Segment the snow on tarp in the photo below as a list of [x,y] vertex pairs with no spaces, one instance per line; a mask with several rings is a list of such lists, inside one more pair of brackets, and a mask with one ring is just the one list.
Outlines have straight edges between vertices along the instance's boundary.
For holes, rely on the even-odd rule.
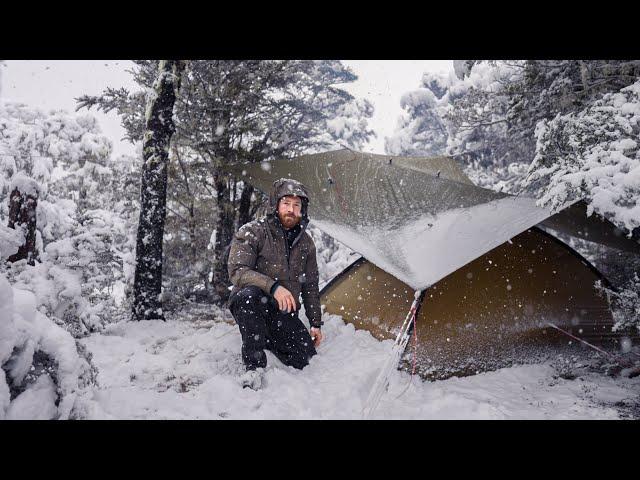
[[533,198],[515,197],[474,186],[461,180],[455,171],[444,167],[442,160],[423,159],[419,166],[405,158],[341,150],[272,161],[267,164],[239,165],[229,169],[267,194],[274,180],[281,178],[293,178],[303,183],[310,192],[309,216],[317,226],[386,271],[417,290],[426,288],[471,261],[552,215],[551,211],[536,206]]
[[314,219],[315,224],[327,233],[361,254],[370,261],[415,289],[422,290],[475,259],[549,216],[548,212],[535,206],[529,198],[504,198],[474,207],[451,210],[435,216],[425,215],[416,221],[389,230],[372,227],[366,227],[356,233],[345,225],[338,225],[329,221]]

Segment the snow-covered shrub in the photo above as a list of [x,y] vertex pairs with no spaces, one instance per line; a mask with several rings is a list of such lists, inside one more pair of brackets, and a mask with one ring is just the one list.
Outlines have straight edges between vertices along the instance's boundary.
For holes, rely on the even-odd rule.
[[394,155],[435,156],[444,154],[447,138],[446,126],[443,121],[439,107],[446,102],[436,95],[446,88],[443,79],[435,78],[431,75],[425,75],[422,82],[431,86],[433,88],[421,88],[408,92],[401,97],[401,106],[404,112],[398,120],[396,130],[392,136],[385,139],[385,148],[387,153]]
[[640,278],[636,272],[632,278],[618,290],[613,290],[602,285],[602,282],[598,281],[596,285],[600,291],[606,294],[611,306],[614,322],[613,331],[634,330],[640,332]]
[[0,255],[3,260],[14,253],[24,240],[23,233],[6,227],[8,208],[8,194],[17,180],[35,185],[39,195],[36,215],[38,262],[31,266],[24,260],[0,264],[2,287],[2,314],[6,316],[6,328],[0,330],[1,360],[5,381],[0,387],[0,405],[6,418],[68,418],[75,392],[95,380],[96,371],[86,350],[76,340],[116,318],[126,295],[126,285],[132,284],[135,243],[135,223],[138,212],[138,186],[135,161],[129,157],[111,158],[111,142],[101,134],[95,119],[88,115],[71,115],[64,112],[45,113],[20,104],[0,104]]
[[311,223],[307,226],[307,231],[314,241],[316,248],[317,260],[319,275],[319,285],[320,289],[348,266],[360,257],[354,252],[346,246],[325,233]]
[[[2,155],[0,166],[0,189],[4,198],[16,177],[24,177],[36,183],[40,193],[36,210],[37,246],[42,262],[31,267],[20,262],[5,267],[8,278],[16,287],[34,292],[40,310],[77,337],[96,329],[111,318],[113,311],[123,300],[127,284],[132,276],[133,251],[135,247],[134,219],[137,215],[138,184],[134,177],[135,162],[130,157],[110,158],[111,142],[102,135],[94,118],[89,115],[71,115],[64,112],[45,113],[20,104],[0,104],[0,151]],[[0,222],[5,223],[9,205],[4,200],[0,205]]]
[[480,61],[459,61],[454,64],[455,72],[448,75],[425,74],[417,89],[402,96],[401,102],[404,112],[393,135],[386,139],[386,151],[391,154],[425,155],[444,154],[456,157],[466,163],[478,163],[483,167],[505,166],[513,162],[530,163],[536,155],[536,138],[534,133],[539,122],[552,119],[557,115],[580,112],[608,93],[616,92],[634,83],[640,76],[640,60],[528,60]]
[[10,256],[18,251],[19,247],[24,244],[25,238],[22,231],[10,228],[4,225],[0,224],[0,261],[4,261]]
[[531,174],[527,183],[537,185],[540,193],[539,204],[554,208],[574,199],[584,198],[588,205],[588,216],[595,212],[607,218],[614,224],[630,233],[640,225],[640,80],[616,93],[610,93],[580,112],[557,116],[551,120],[540,122],[536,131],[537,142],[536,157],[530,168]]
[[69,418],[76,398],[83,388],[94,381],[95,371],[78,352],[76,341],[68,332],[52,322],[44,315],[36,309],[36,298],[33,293],[11,286],[5,276],[0,274],[0,360],[0,419],[40,419]]
[[464,168],[465,173],[475,185],[485,188],[491,189],[495,191],[513,194],[518,194],[523,188],[522,182],[526,175],[529,165],[528,163],[514,162],[504,166],[500,166],[484,167],[477,162],[472,163]]

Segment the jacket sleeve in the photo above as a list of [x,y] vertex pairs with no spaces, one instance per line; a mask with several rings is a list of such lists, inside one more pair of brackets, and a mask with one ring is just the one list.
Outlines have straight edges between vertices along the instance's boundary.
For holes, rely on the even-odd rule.
[[249,227],[243,225],[234,236],[231,244],[228,262],[228,272],[231,282],[236,286],[240,288],[253,285],[258,287],[268,294],[269,294],[275,282],[272,278],[255,270],[259,249],[259,240],[256,233]]
[[323,323],[321,319],[322,316],[321,311],[319,289],[319,274],[317,265],[316,250],[313,240],[309,237],[310,244],[309,252],[307,256],[305,272],[305,281],[302,285],[301,292],[306,314],[312,327],[320,328]]

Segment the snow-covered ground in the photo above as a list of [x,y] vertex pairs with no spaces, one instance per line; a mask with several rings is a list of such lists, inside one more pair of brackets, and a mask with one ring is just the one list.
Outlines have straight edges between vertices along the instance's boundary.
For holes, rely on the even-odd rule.
[[[237,378],[243,371],[240,354],[241,336],[228,311],[200,308],[200,313],[174,313],[167,322],[117,322],[81,341],[93,355],[93,362],[98,369],[98,385],[76,400],[76,417],[96,419],[358,419],[371,386],[392,345],[390,340],[380,342],[363,330],[358,330],[335,316],[325,316],[325,340],[308,367],[301,371],[283,365],[269,352],[264,388],[258,391],[241,388]],[[468,377],[426,383],[406,372],[395,371],[391,378],[389,392],[384,395],[373,417],[383,419],[614,419],[627,417],[622,407],[636,405],[640,384],[640,378],[614,377],[588,372],[571,380],[563,377],[551,363],[513,367]]]

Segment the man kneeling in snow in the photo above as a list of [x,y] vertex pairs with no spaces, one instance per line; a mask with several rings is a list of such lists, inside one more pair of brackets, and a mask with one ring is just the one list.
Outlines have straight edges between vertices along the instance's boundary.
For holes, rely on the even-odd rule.
[[[270,197],[271,212],[262,218],[243,225],[235,235],[231,245],[228,263],[229,277],[234,286],[229,301],[229,307],[240,329],[242,340],[242,357],[247,371],[242,378],[243,387],[261,388],[263,370],[267,363],[265,348],[269,350],[285,364],[301,369],[309,363],[322,339],[318,274],[315,245],[309,234],[305,232],[309,219],[307,213],[309,198],[306,188],[300,182],[283,178],[274,182]],[[298,317],[300,294],[303,300],[306,314],[311,326],[310,333]]]

